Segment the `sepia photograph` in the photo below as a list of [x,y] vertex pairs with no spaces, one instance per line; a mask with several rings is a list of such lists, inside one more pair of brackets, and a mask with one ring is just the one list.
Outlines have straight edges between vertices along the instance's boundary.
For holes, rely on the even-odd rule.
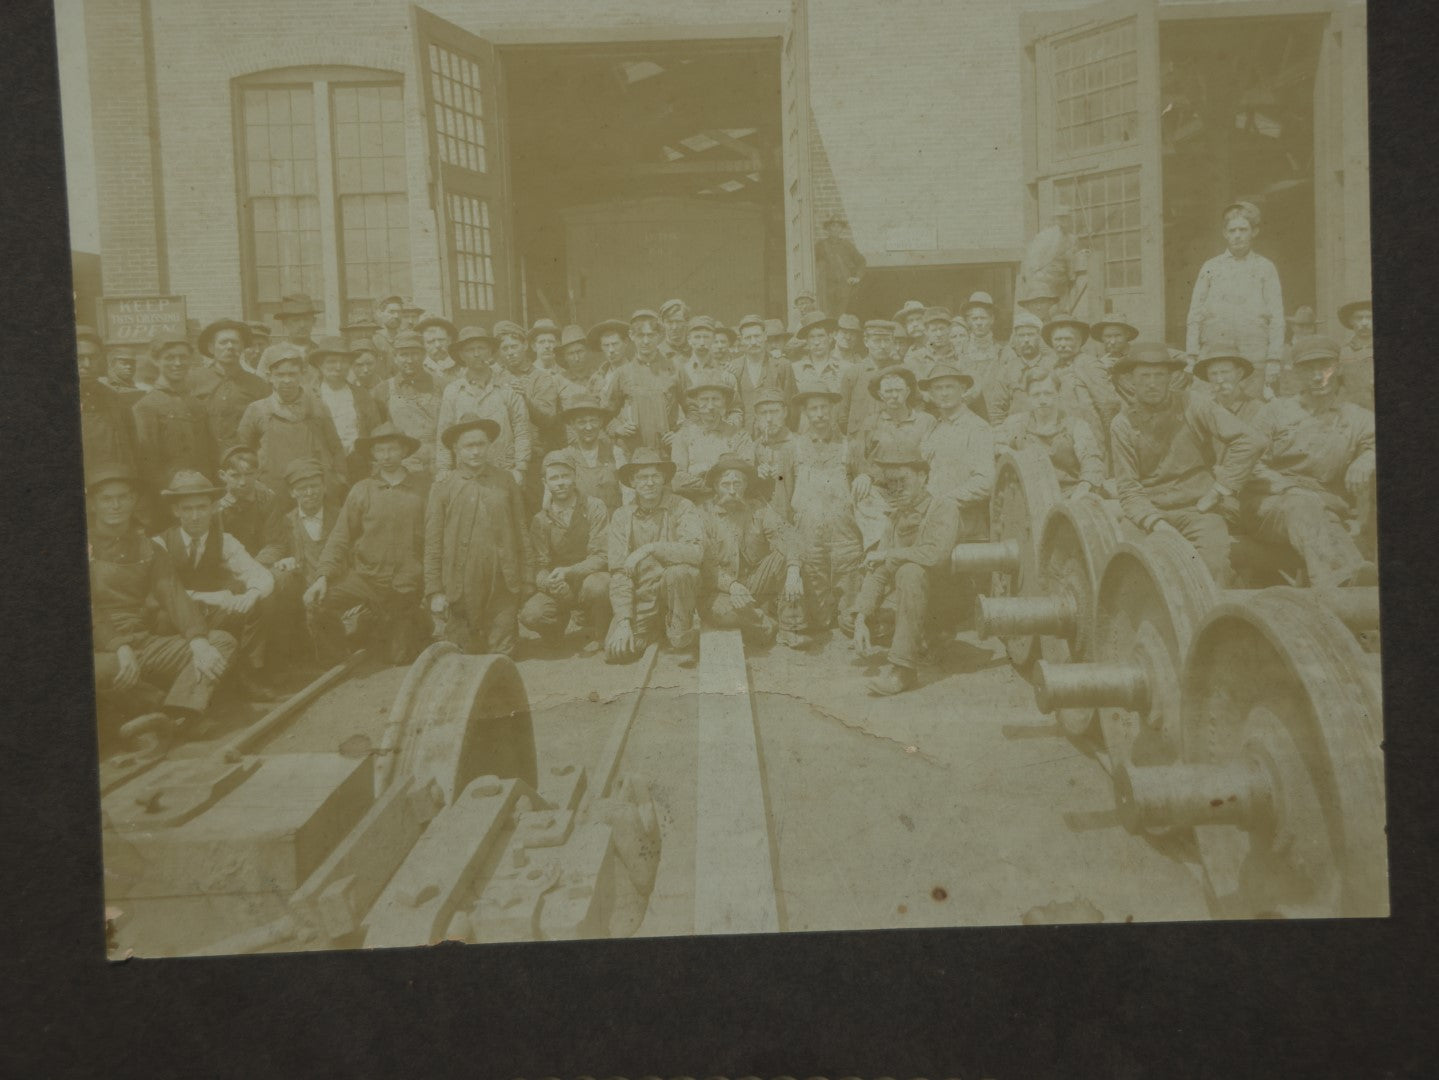
[[93,655],[105,942],[110,960],[577,939],[1061,924],[1385,918],[1390,912],[1381,682],[1366,6],[1346,0],[253,0],[55,0],[88,547],[90,622],[73,640]]

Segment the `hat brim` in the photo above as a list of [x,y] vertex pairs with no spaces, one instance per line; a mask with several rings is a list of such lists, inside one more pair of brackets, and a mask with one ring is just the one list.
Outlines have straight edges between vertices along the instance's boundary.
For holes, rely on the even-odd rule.
[[825,318],[812,320],[800,326],[796,331],[795,336],[802,339],[812,330],[818,328],[823,328],[833,332],[837,326],[837,319],[827,317]]
[[1092,324],[1088,327],[1089,337],[1096,339],[1101,338],[1106,328],[1114,327],[1123,330],[1128,341],[1133,341],[1138,339],[1140,335],[1139,329],[1131,324],[1116,320],[1102,320]]
[[1352,329],[1352,321],[1354,314],[1362,310],[1368,310],[1372,313],[1372,302],[1364,301],[1356,301],[1343,305],[1338,312],[1338,319],[1341,324],[1348,329]]
[[414,331],[422,335],[425,330],[432,326],[440,326],[446,329],[453,340],[458,334],[458,328],[449,320],[439,316],[429,316],[418,321],[414,327]]
[[922,458],[901,460],[874,460],[870,463],[877,468],[908,468],[918,472],[929,472],[931,468],[930,463]]
[[484,418],[477,419],[452,425],[444,430],[441,436],[441,442],[448,449],[452,449],[460,436],[472,430],[484,430],[492,443],[500,436],[500,427],[495,421]]
[[911,396],[919,390],[919,381],[912,370],[902,365],[893,365],[890,367],[881,369],[875,372],[871,377],[868,384],[868,393],[876,400],[880,400],[880,384],[885,377],[899,377],[909,385]]
[[306,356],[306,360],[316,368],[320,367],[325,357],[330,356],[341,356],[348,362],[353,363],[356,355],[356,350],[314,349]]
[[628,334],[629,324],[618,320],[609,320],[599,324],[591,329],[586,335],[585,340],[588,346],[594,351],[600,351],[602,338],[610,333],[617,333],[623,342]]
[[225,493],[225,488],[216,486],[211,486],[203,488],[195,488],[186,490],[164,489],[159,492],[160,497],[165,500],[172,500],[195,496],[201,496],[216,498]]
[[1153,366],[1164,367],[1173,372],[1181,371],[1187,366],[1183,359],[1172,357],[1165,360],[1150,359],[1138,360],[1131,357],[1124,357],[1114,363],[1110,369],[1111,378],[1131,372],[1138,366]]
[[628,487],[633,487],[632,480],[635,473],[641,469],[648,468],[659,468],[664,475],[665,482],[670,483],[678,468],[673,461],[662,460],[658,462],[633,463],[624,465],[617,470],[617,476],[621,483]]
[[227,329],[236,330],[241,336],[243,349],[253,346],[254,334],[251,328],[244,323],[234,320],[220,320],[204,328],[197,339],[197,348],[204,355],[210,356],[214,338],[221,332]]
[[560,413],[561,419],[566,422],[584,415],[596,415],[602,418],[609,418],[613,411],[601,405],[592,406],[588,405],[583,405],[562,409]]
[[1213,363],[1225,360],[1233,362],[1244,369],[1243,379],[1254,373],[1255,369],[1253,362],[1242,356],[1234,355],[1217,355],[1197,360],[1194,364],[1192,369],[1195,376],[1204,381],[1208,381],[1208,371]]
[[961,372],[946,372],[937,376],[933,376],[918,380],[918,386],[922,389],[926,390],[936,382],[946,379],[953,379],[966,383],[966,388],[972,388],[975,384],[974,376]]
[[1041,329],[1041,336],[1046,344],[1052,344],[1053,335],[1058,329],[1069,328],[1076,330],[1081,336],[1081,344],[1090,338],[1090,325],[1076,319],[1061,320],[1052,321]]
[[420,441],[411,436],[400,433],[391,432],[375,436],[370,436],[356,440],[355,450],[367,454],[375,444],[387,441],[399,441],[404,449],[404,456],[409,457],[416,453],[421,447]]
[[713,491],[720,476],[726,471],[737,470],[745,475],[747,483],[747,489],[752,490],[760,485],[760,479],[758,473],[754,466],[741,462],[721,462],[711,467],[705,474],[705,482],[708,488]]
[[125,483],[133,490],[138,492],[141,486],[140,478],[133,472],[123,468],[111,467],[99,471],[92,479],[86,481],[85,490],[87,494],[92,493],[99,487],[105,484],[115,482]]
[[718,383],[701,383],[685,390],[685,397],[690,398],[709,390],[719,391],[725,394],[727,398],[732,401],[735,395],[735,390],[731,387]]
[[795,393],[789,401],[792,406],[801,407],[813,399],[823,399],[837,405],[842,400],[842,396],[836,392],[815,390]]

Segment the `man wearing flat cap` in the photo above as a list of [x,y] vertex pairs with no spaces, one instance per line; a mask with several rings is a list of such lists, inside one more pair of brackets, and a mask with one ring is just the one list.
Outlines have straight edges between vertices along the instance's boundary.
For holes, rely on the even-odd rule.
[[1204,263],[1196,279],[1187,320],[1186,352],[1191,365],[1205,350],[1224,349],[1232,355],[1243,356],[1256,366],[1283,359],[1285,315],[1278,273],[1272,262],[1252,249],[1259,229],[1260,213],[1254,204],[1241,201],[1229,205],[1222,216],[1226,250]]
[[676,371],[680,378],[681,388],[688,404],[691,390],[699,384],[722,383],[730,388],[732,406],[737,388],[733,375],[719,364],[714,354],[715,321],[707,315],[697,315],[689,320],[686,340],[688,353],[676,361]]
[[234,440],[241,417],[249,403],[268,397],[272,389],[265,379],[245,370],[242,363],[244,352],[252,344],[252,334],[247,324],[231,319],[221,319],[211,323],[202,330],[197,341],[197,347],[203,361],[191,367],[187,380],[187,393],[203,403],[209,415],[211,431],[218,445],[226,445]]
[[586,656],[601,651],[610,623],[610,577],[607,569],[609,508],[603,502],[580,491],[574,457],[570,450],[555,450],[546,455],[543,465],[546,494],[543,506],[530,521],[530,536],[534,554],[534,591],[519,613],[519,624],[537,633],[543,643],[553,649],[561,644],[572,615],[589,633],[582,651]]
[[754,403],[760,392],[767,389],[776,390],[787,403],[795,388],[792,366],[787,361],[775,359],[767,355],[765,322],[757,315],[745,315],[738,324],[740,354],[733,366],[733,373],[738,389],[738,410],[742,415],[742,423],[746,430],[754,430]]
[[699,507],[705,535],[705,555],[701,572],[701,614],[720,628],[739,629],[747,642],[764,646],[776,640],[793,649],[807,644],[801,543],[798,535],[762,497],[761,482],[752,463],[740,457],[723,456],[710,470],[706,486],[714,495]]
[[950,334],[953,316],[946,308],[936,306],[928,308],[924,314],[923,326],[925,337],[922,347],[907,354],[906,362],[920,379],[926,377],[929,369],[938,363],[958,367],[958,360]]
[[[508,472],[522,488],[535,450],[528,413],[522,394],[511,384],[499,382],[494,372],[495,339],[481,327],[468,326],[461,329],[454,348],[456,357],[463,366],[463,374],[448,385],[442,394],[436,430],[445,431],[467,415],[488,419],[496,425],[497,433],[489,452],[489,463]],[[436,479],[442,478],[453,466],[453,457],[442,441],[435,450]]]
[[870,393],[871,379],[878,370],[898,365],[898,357],[893,348],[894,324],[886,320],[876,319],[864,323],[864,355],[854,364],[846,368],[842,376],[839,390],[841,399],[836,408],[836,425],[845,436],[853,437],[863,429],[876,404],[876,400]]
[[1372,304],[1368,299],[1350,301],[1338,310],[1338,321],[1350,332],[1350,336],[1340,347],[1339,358],[1343,374],[1340,387],[1340,400],[1373,412],[1374,406],[1374,328]]
[[136,436],[131,408],[120,394],[102,382],[102,345],[98,334],[89,326],[76,326],[77,373],[79,377],[83,458],[86,468],[93,469],[108,466],[120,466],[134,471],[137,464]]
[[561,329],[551,318],[542,317],[535,320],[530,329],[527,336],[528,345],[534,356],[536,365],[542,370],[553,373],[557,371],[557,353],[561,336]]
[[235,440],[257,451],[261,477],[272,490],[283,492],[285,472],[291,462],[301,458],[316,458],[324,464],[331,492],[337,496],[348,486],[346,457],[334,424],[316,397],[304,390],[302,368],[309,368],[304,349],[290,343],[282,343],[267,350],[267,365],[272,391],[270,395],[247,406],[238,426]]
[[1145,532],[1177,534],[1192,543],[1218,586],[1228,587],[1231,576],[1229,560],[1230,534],[1226,517],[1232,518],[1237,509],[1236,495],[1248,481],[1264,444],[1252,429],[1205,394],[1175,388],[1175,374],[1184,369],[1184,362],[1160,342],[1135,342],[1126,357],[1111,367],[1117,378],[1129,377],[1136,400],[1122,408],[1111,425],[1112,467],[1119,500],[1125,516]]
[[688,306],[682,299],[671,299],[663,302],[658,309],[658,317],[663,335],[656,347],[667,359],[676,360],[686,353],[686,342],[690,314]]
[[1340,398],[1341,382],[1347,376],[1333,340],[1312,336],[1295,342],[1294,369],[1303,386],[1296,397],[1274,399],[1260,407],[1253,424],[1264,449],[1251,483],[1243,493],[1244,520],[1260,540],[1291,545],[1303,561],[1310,586],[1377,585],[1377,569],[1361,553],[1348,526],[1356,517],[1372,512],[1375,463],[1375,426],[1373,413]]
[[391,423],[415,440],[415,449],[406,462],[406,468],[431,475],[435,464],[436,440],[442,389],[424,365],[424,343],[415,331],[403,331],[394,338],[396,372],[391,378],[379,384],[372,393],[376,401],[384,407]]
[[625,664],[638,659],[662,631],[672,651],[691,651],[698,643],[696,605],[705,538],[699,512],[693,503],[668,491],[668,484],[675,472],[674,464],[649,447],[641,447],[620,472],[620,481],[634,491],[636,499],[611,513],[607,539],[607,559],[613,615],[605,643],[606,661]]
[[674,431],[680,412],[682,391],[674,363],[660,352],[661,318],[653,311],[641,308],[632,315],[629,325],[629,335],[635,355],[616,372],[605,403],[612,416],[608,431],[629,456],[642,446],[658,451],[669,446],[665,437]]
[[927,625],[932,618],[931,597],[943,587],[936,577],[947,570],[949,557],[960,531],[958,507],[952,500],[933,495],[926,487],[927,463],[920,456],[895,454],[875,459],[881,477],[879,484],[889,502],[889,524],[879,545],[866,554],[863,582],[858,594],[851,632],[855,651],[867,658],[873,648],[873,630],[880,620],[881,606],[888,600],[893,610],[893,637],[884,670],[868,684],[871,694],[889,696],[914,688]]
[[429,612],[444,623],[443,637],[471,654],[512,654],[518,641],[518,614],[535,583],[535,564],[521,490],[511,474],[490,464],[489,451],[500,430],[493,420],[469,414],[441,432],[441,440],[454,459],[454,468],[431,488],[425,516],[424,589]]
[[336,432],[343,454],[346,484],[353,483],[369,473],[369,462],[366,456],[355,451],[356,444],[387,418],[385,411],[369,392],[353,385],[348,376],[357,353],[342,338],[326,336],[320,339],[308,358],[309,362],[321,375],[314,394],[322,412],[329,418]]
[[324,547],[341,513],[341,504],[327,496],[324,465],[315,458],[291,461],[285,473],[286,489],[295,506],[283,514],[272,517],[267,529],[265,544],[256,555],[257,561],[271,570],[275,583],[270,605],[272,620],[267,630],[267,642],[281,656],[294,656],[313,649],[307,630],[308,615],[303,600],[304,593],[320,575]]
[[215,472],[217,447],[210,427],[210,417],[203,404],[188,394],[186,387],[193,356],[189,341],[184,335],[161,331],[152,339],[150,351],[158,370],[155,388],[133,405],[133,412],[141,477],[151,492],[160,491],[177,469],[190,469],[211,475]]
[[709,378],[695,383],[689,388],[687,416],[675,433],[669,450],[677,471],[671,482],[673,492],[700,501],[709,495],[705,478],[713,464],[723,456],[739,457],[754,462],[754,443],[745,428],[731,422],[726,416],[731,412],[734,397],[731,381]]
[[847,234],[847,225],[843,218],[834,216],[824,222],[825,236],[816,243],[815,252],[819,286],[819,303],[822,309],[842,314],[848,311],[854,290],[859,285],[867,262]]
[[[139,477],[128,467],[111,464],[87,471],[87,511],[89,527],[89,572],[96,689],[104,693],[128,694],[146,682],[165,694],[162,710],[170,724],[201,716],[207,710],[213,691],[228,667],[238,643],[226,631],[211,629],[180,581],[170,554],[152,542],[135,517],[139,491]],[[153,612],[163,613],[169,633],[156,633]]]
[[1056,354],[1044,339],[1044,327],[1036,317],[1025,310],[1015,315],[1010,340],[1002,349],[988,386],[981,387],[981,409],[975,409],[993,425],[1001,425],[1013,413],[1022,412],[1029,406],[1024,391],[1025,380],[1031,373],[1040,370],[1053,370],[1057,365]]

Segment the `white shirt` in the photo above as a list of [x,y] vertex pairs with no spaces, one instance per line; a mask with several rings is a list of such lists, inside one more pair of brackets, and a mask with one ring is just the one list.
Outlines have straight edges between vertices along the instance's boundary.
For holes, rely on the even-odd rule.
[[296,512],[299,521],[311,541],[318,542],[321,538],[323,526],[323,509],[311,516],[307,516],[297,508]]
[[321,382],[319,389],[320,397],[332,420],[342,446],[347,454],[353,451],[354,445],[359,435],[358,428],[358,421],[352,388],[347,385],[339,389],[332,389],[326,382]]
[[[255,591],[262,599],[273,591],[274,579],[270,571],[254,559],[237,539],[225,532],[222,536],[222,561],[227,571],[248,591]],[[192,538],[181,529],[180,533],[185,545],[185,552],[169,552],[178,560],[182,558],[189,562],[195,562],[205,551],[205,537]],[[234,595],[228,591],[213,592],[189,591],[192,599],[215,606],[221,606],[234,600]],[[156,536],[154,541],[165,547],[163,536]]]

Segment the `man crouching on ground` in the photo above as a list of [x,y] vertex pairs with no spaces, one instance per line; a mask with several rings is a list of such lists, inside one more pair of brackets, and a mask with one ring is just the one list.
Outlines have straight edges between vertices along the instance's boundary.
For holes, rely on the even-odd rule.
[[696,644],[696,604],[704,538],[699,512],[692,502],[667,490],[676,466],[648,448],[640,448],[619,474],[621,482],[635,491],[635,501],[618,509],[611,515],[608,538],[608,559],[613,617],[605,644],[606,659],[613,663],[633,662],[658,635],[662,617],[669,646],[676,651],[690,651]]
[[536,632],[547,647],[556,648],[562,643],[569,619],[574,613],[591,634],[581,653],[590,656],[601,649],[610,623],[610,576],[607,571],[607,528],[610,511],[600,499],[580,493],[575,459],[567,450],[551,451],[544,459],[545,504],[531,521],[531,539],[535,555],[535,591],[518,615],[521,625]]
[[[801,564],[802,543],[797,533],[758,495],[759,482],[754,467],[740,457],[724,456],[710,469],[706,482],[715,495],[701,507],[706,549],[702,574],[706,596],[702,610],[717,627],[740,630],[746,641],[763,646],[777,640],[786,647],[799,648],[807,644]],[[778,623],[771,614],[777,603]]]
[[468,653],[513,653],[517,640],[517,614],[535,579],[533,552],[525,525],[522,493],[512,474],[489,463],[489,450],[502,431],[496,421],[470,414],[442,432],[441,441],[453,456],[455,468],[431,488],[425,523],[425,590],[431,614],[444,621],[443,636]]
[[916,455],[879,455],[871,463],[881,470],[881,485],[889,502],[889,525],[878,547],[865,555],[866,573],[858,597],[853,636],[854,649],[863,657],[871,651],[871,624],[886,597],[894,596],[894,634],[885,670],[868,684],[871,693],[887,697],[913,688],[917,682],[917,666],[928,610],[932,574],[943,573],[959,532],[959,511],[954,499],[934,497],[924,488],[929,465]]

